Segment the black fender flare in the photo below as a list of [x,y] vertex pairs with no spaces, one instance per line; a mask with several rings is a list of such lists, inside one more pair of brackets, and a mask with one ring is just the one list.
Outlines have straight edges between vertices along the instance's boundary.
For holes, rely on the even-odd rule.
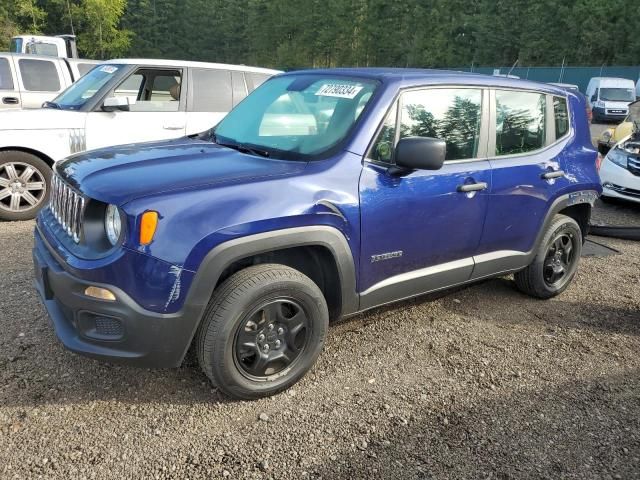
[[356,288],[356,276],[355,265],[350,247],[344,235],[338,229],[327,226],[304,226],[271,231],[238,238],[220,244],[211,250],[204,258],[197,271],[186,300],[187,304],[192,304],[206,306],[220,277],[225,269],[237,261],[247,257],[267,252],[302,246],[321,246],[327,248],[332,254],[336,263],[340,279],[341,301],[341,314],[345,315],[357,312],[359,307],[359,298]]

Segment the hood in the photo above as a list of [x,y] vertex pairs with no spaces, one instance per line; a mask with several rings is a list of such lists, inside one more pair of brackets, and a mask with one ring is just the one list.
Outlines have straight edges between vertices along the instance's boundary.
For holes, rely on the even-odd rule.
[[244,154],[206,141],[187,138],[177,140],[127,145],[102,149],[79,154],[56,164],[56,171],[70,184],[91,198],[118,205],[122,205],[134,199],[151,195],[188,188],[213,187],[238,182],[246,182],[268,177],[278,177],[297,174],[304,170],[306,163],[271,159]]
[[84,128],[86,113],[82,112],[47,108],[45,109],[37,109],[9,110],[0,112],[0,131],[5,130],[41,130],[46,129],[50,130],[61,129]]

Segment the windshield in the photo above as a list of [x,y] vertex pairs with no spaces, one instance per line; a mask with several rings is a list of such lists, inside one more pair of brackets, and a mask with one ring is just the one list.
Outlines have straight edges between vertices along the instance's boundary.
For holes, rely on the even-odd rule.
[[104,86],[110,81],[123,66],[121,65],[113,65],[109,64],[96,67],[60,94],[52,103],[57,107],[64,109],[75,110],[79,109],[88,101]]
[[605,101],[612,101],[631,102],[635,100],[635,92],[633,89],[621,88],[600,88],[600,94],[599,99]]
[[277,77],[264,83],[228,114],[215,129],[216,142],[231,146],[258,149],[267,156],[285,159],[308,159],[323,155],[342,141],[356,122],[378,86],[378,82],[369,80],[306,74]]

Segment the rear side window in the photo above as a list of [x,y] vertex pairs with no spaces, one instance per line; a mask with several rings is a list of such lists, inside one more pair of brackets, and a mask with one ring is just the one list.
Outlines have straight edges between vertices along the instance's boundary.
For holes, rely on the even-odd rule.
[[555,129],[555,133],[556,139],[559,139],[565,135],[569,130],[569,119],[568,115],[567,102],[565,98],[559,97],[554,97],[553,100],[554,109]]
[[25,89],[29,91],[52,92],[56,92],[60,90],[60,82],[57,70],[54,63],[50,61],[27,59],[20,59],[18,63],[22,81]]
[[11,70],[8,59],[4,58],[0,58],[0,90],[13,90],[14,88],[12,77]]
[[78,62],[77,67],[81,77],[82,76],[83,76],[90,71],[96,66],[95,64],[79,63]]
[[545,122],[546,100],[546,95],[528,92],[506,91],[496,91],[496,155],[500,156],[524,153],[543,148],[546,142]]
[[222,70],[206,69],[194,69],[192,73],[193,85],[193,103],[191,111],[198,112],[227,112],[231,110],[232,106],[232,93],[231,72]]
[[250,72],[246,72],[247,83],[250,91],[254,90],[256,88],[266,81],[266,80],[270,78],[270,75],[259,73]]

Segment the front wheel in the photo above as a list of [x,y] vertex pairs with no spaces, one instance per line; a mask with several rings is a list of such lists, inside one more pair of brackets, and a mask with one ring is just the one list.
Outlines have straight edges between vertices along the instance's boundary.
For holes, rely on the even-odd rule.
[[521,291],[537,298],[546,299],[556,296],[563,292],[569,285],[576,273],[582,249],[582,235],[580,227],[574,219],[560,214],[555,216],[543,238],[535,258],[528,267],[514,275],[516,285]]
[[266,264],[249,267],[231,276],[217,288],[207,308],[196,337],[196,349],[200,366],[213,384],[230,397],[241,399],[253,399],[274,394],[288,388],[301,379],[314,364],[322,349],[328,327],[328,309],[323,294],[315,283],[302,273],[286,266],[275,264]]
[[41,159],[31,154],[20,151],[2,151],[0,155],[0,220],[16,221],[32,219],[46,203],[49,197],[49,188],[52,172],[49,166]]

